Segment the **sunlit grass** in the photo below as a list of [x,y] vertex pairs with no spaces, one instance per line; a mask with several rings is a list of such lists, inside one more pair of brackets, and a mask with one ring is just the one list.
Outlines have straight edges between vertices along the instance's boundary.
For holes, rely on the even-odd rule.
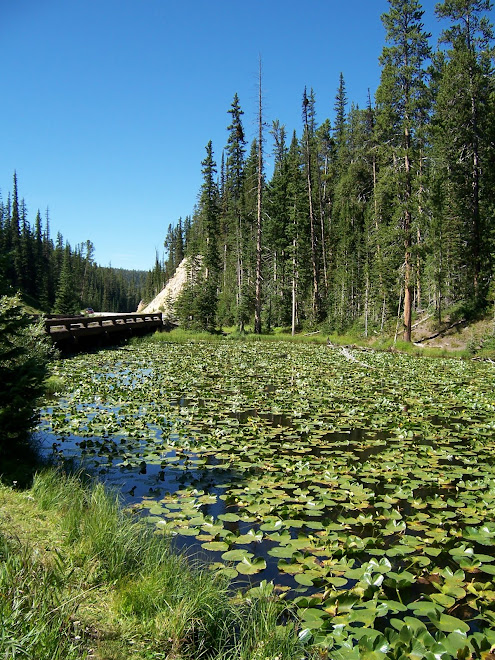
[[[336,346],[351,346],[369,348],[379,351],[395,351],[415,356],[460,358],[461,359],[472,357],[473,353],[467,349],[457,350],[449,348],[430,347],[403,341],[385,334],[366,337],[361,332],[341,334],[327,332],[323,329],[314,331],[302,331],[292,335],[290,329],[284,328],[275,328],[268,332],[257,334],[249,330],[241,333],[235,328],[223,328],[221,332],[214,333],[193,331],[177,328],[169,332],[156,333],[150,337],[139,340],[146,342],[159,342],[182,343],[201,342],[216,343],[225,341],[251,343],[269,343],[286,342],[298,344],[330,344]],[[495,353],[491,350],[477,351],[478,354],[489,357]]]
[[80,652],[80,643],[71,632],[70,616],[75,609],[63,589],[64,579],[64,569],[62,560],[50,563],[44,562],[27,548],[21,546],[14,540],[7,541],[2,533],[0,539],[0,657],[5,658],[35,658],[39,660],[69,660],[84,657]]
[[62,393],[64,390],[64,382],[59,376],[52,375],[47,378],[44,382],[44,389],[45,395],[49,396],[52,395]]
[[[414,343],[414,330],[413,334],[413,342],[405,342],[395,336],[396,324],[392,319],[379,333],[376,327],[365,336],[364,327],[358,323],[346,332],[339,333],[329,329],[324,322],[319,327],[299,329],[293,336],[290,327],[272,327],[268,331],[265,327],[261,334],[254,334],[252,325],[247,325],[244,332],[239,332],[237,326],[225,326],[215,333],[193,331],[177,328],[169,332],[157,333],[150,338],[145,338],[144,341],[151,341],[185,343],[198,341],[209,342],[229,341],[256,342],[284,342],[308,344],[323,344],[328,343],[338,346],[352,346],[370,348],[380,351],[388,351],[404,353],[414,356],[422,356],[432,358],[444,358],[469,359],[475,356],[486,359],[495,358],[495,352],[492,332],[481,337],[476,346],[467,344],[465,348],[445,347],[431,347],[424,343]],[[456,307],[444,311],[444,318],[458,318],[460,311]],[[430,311],[426,317],[432,332],[437,329],[434,314]],[[491,316],[484,319],[484,324],[491,320]]]
[[225,337],[220,333],[212,333],[204,331],[203,332],[183,329],[179,328],[175,328],[170,331],[157,332],[150,336],[139,341],[167,342],[182,343],[187,343],[193,341],[204,341],[211,342],[222,341]]

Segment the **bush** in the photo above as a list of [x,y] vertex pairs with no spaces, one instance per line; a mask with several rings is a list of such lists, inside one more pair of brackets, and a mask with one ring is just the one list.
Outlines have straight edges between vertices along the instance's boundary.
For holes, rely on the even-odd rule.
[[18,297],[1,296],[0,301],[0,456],[11,454],[26,441],[36,418],[36,403],[44,388],[44,380],[47,374],[47,366],[53,350],[49,339],[45,334],[42,322],[35,322],[24,313]]

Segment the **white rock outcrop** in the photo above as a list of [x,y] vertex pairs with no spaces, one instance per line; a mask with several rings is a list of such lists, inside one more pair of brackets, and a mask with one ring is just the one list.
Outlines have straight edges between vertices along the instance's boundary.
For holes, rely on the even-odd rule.
[[185,285],[189,282],[194,281],[201,267],[201,257],[197,257],[193,259],[188,258],[184,258],[177,268],[173,276],[168,281],[165,286],[151,302],[140,310],[140,313],[146,313],[163,312],[166,318],[171,320],[175,320],[174,309],[174,304]]

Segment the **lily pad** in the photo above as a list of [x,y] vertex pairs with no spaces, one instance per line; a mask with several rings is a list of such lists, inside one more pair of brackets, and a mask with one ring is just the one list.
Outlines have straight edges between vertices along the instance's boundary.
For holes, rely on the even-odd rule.
[[201,546],[203,548],[210,551],[216,551],[223,552],[228,550],[229,546],[227,543],[218,541],[212,541],[210,542],[202,543]]
[[263,558],[259,557],[251,559],[245,557],[240,563],[236,564],[235,568],[240,574],[247,575],[253,575],[265,569],[266,567],[266,562]]
[[461,633],[465,633],[469,632],[469,627],[468,623],[457,618],[446,614],[441,614],[438,619],[430,618],[432,622],[437,628],[443,632],[451,633],[454,632]]

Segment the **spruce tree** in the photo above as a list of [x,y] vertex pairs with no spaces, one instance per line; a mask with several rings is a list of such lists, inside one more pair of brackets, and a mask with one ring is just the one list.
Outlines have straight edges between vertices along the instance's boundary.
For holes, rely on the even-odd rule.
[[205,277],[205,281],[197,300],[198,316],[204,329],[211,330],[215,329],[218,297],[218,290],[220,266],[220,260],[218,248],[219,215],[218,196],[218,188],[216,180],[216,164],[214,160],[211,139],[206,146],[206,156],[202,163],[203,182],[201,192],[200,205],[204,235],[203,262]]
[[[243,112],[240,106],[238,95],[235,94],[231,107],[228,111],[231,116],[231,121],[227,128],[229,132],[226,150],[227,155],[225,167],[225,181],[223,194],[226,219],[225,226],[224,252],[225,270],[233,267],[235,271],[236,301],[236,310],[234,314],[239,325],[239,330],[243,332],[245,319],[239,311],[243,306],[243,296],[246,264],[245,263],[246,223],[243,201],[244,177],[246,141],[242,121]],[[227,272],[224,278],[224,289],[230,284]],[[230,261],[228,252],[232,252],[235,256],[234,264]]]
[[346,124],[346,108],[348,100],[345,87],[345,83],[343,74],[341,71],[339,79],[339,85],[335,99],[334,111],[335,111],[334,133],[334,137],[338,150],[344,141],[344,135]]
[[365,279],[365,233],[367,209],[372,197],[372,171],[370,165],[369,143],[370,139],[368,117],[368,112],[352,107],[344,127],[337,155],[339,176],[333,191],[333,247],[335,264],[332,281],[331,325],[342,331],[357,320],[364,311]]
[[289,243],[291,302],[291,332],[293,336],[301,324],[303,316],[302,309],[302,304],[308,288],[311,288],[311,268],[310,249],[306,237],[309,233],[308,210],[308,200],[302,166],[301,148],[294,130],[287,157],[288,179],[287,189],[289,220],[287,227],[287,235]]
[[22,268],[21,245],[20,218],[17,179],[17,175],[14,171],[13,180],[12,210],[10,220],[10,235],[9,244],[11,252],[11,266],[9,275],[14,289],[20,290],[22,285]]
[[411,325],[413,298],[413,228],[419,212],[416,195],[420,153],[417,130],[427,97],[426,67],[430,52],[428,42],[429,34],[424,31],[422,19],[424,13],[418,0],[389,0],[390,10],[381,17],[386,31],[386,40],[389,45],[384,47],[380,59],[382,70],[380,85],[377,91],[377,126],[380,136],[382,164],[382,173],[393,186],[391,217],[398,219],[403,241],[403,313],[404,341],[411,341]]
[[305,165],[309,215],[310,239],[310,247],[312,274],[312,291],[311,302],[312,322],[318,322],[321,318],[321,302],[319,280],[319,265],[320,267],[318,233],[316,224],[314,182],[314,178],[313,165],[315,161],[315,103],[313,89],[308,97],[305,87],[303,95],[302,109],[303,123],[304,165]]
[[452,266],[458,272],[459,280],[456,287],[456,295],[481,304],[486,297],[490,276],[489,268],[493,192],[489,177],[495,155],[491,125],[494,87],[493,62],[493,29],[486,14],[493,6],[488,0],[446,0],[435,7],[437,16],[451,23],[441,34],[442,53],[437,59],[437,100],[434,118],[434,154],[437,167],[436,175],[443,183],[444,195],[442,195],[440,212],[443,218],[444,234],[454,240],[451,246]]
[[257,209],[256,232],[256,263],[255,286],[255,305],[254,332],[261,335],[262,325],[261,317],[262,303],[262,243],[263,209],[264,177],[264,157],[263,153],[264,143],[263,100],[262,93],[262,77],[261,58],[259,64],[258,106],[258,151],[257,174]]
[[71,250],[68,243],[64,249],[60,274],[54,306],[54,313],[59,314],[70,315],[78,313],[80,302],[75,293],[74,280],[72,275],[71,262]]
[[289,189],[288,148],[286,142],[286,128],[276,119],[272,125],[271,133],[274,141],[274,170],[272,178],[266,192],[266,203],[267,215],[264,226],[264,242],[267,251],[270,256],[268,267],[269,273],[265,280],[267,284],[266,288],[268,300],[268,325],[286,326],[290,324],[290,281],[288,277],[289,255],[290,251],[289,226],[290,211],[289,204]]

